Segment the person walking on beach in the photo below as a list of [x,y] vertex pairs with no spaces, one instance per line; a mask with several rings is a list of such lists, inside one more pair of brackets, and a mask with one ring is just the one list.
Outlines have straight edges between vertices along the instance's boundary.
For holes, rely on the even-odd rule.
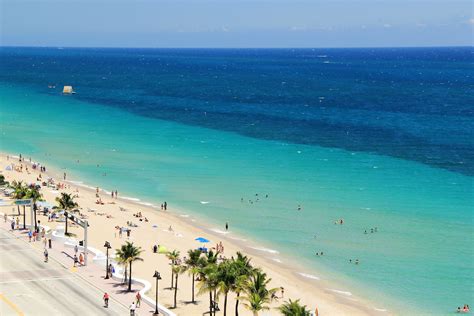
[[141,296],[140,292],[137,292],[136,297],[136,307],[137,307],[139,308],[141,304]]
[[115,190],[115,198],[118,198],[118,192],[119,191]]
[[63,180],[66,180],[66,172],[64,172],[63,176]]
[[46,248],[44,250],[44,262],[47,263],[48,261],[48,252]]
[[107,308],[108,308],[109,296],[109,295],[106,291],[103,296],[104,303],[104,307]]
[[167,202],[165,201],[163,205],[165,212],[167,209]]

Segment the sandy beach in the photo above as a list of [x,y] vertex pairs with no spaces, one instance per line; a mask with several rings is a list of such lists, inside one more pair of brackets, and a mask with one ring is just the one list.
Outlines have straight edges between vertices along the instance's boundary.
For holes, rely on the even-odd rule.
[[[271,286],[277,288],[284,287],[284,297],[272,302],[270,310],[262,315],[278,315],[276,308],[289,298],[299,299],[313,311],[317,306],[320,315],[387,315],[387,312],[377,311],[373,304],[358,297],[337,292],[330,289],[338,289],[335,285],[327,283],[324,279],[310,278],[299,275],[305,269],[285,258],[281,264],[263,252],[258,244],[238,242],[246,236],[235,236],[231,228],[227,234],[224,227],[221,232],[216,232],[191,219],[179,215],[188,213],[173,206],[173,201],[168,201],[168,210],[164,211],[122,198],[120,192],[117,199],[100,187],[100,198],[104,204],[97,204],[96,192],[93,188],[94,184],[89,183],[90,187],[74,184],[82,179],[68,179],[63,182],[62,171],[54,170],[54,166],[47,166],[47,172],[43,172],[42,179],[50,177],[57,183],[64,183],[64,188],[58,191],[48,187],[42,187],[41,192],[47,202],[56,205],[55,199],[62,191],[78,196],[75,200],[81,208],[81,213],[86,215],[90,225],[89,234],[89,246],[103,250],[104,241],[109,241],[115,250],[128,240],[145,250],[142,255],[143,261],[134,263],[133,276],[154,283],[153,274],[155,270],[160,271],[163,279],[160,284],[160,303],[167,307],[171,306],[173,301],[173,291],[169,290],[171,273],[169,262],[165,255],[153,253],[152,248],[155,244],[164,246],[170,251],[175,249],[180,251],[182,257],[187,255],[187,250],[199,247],[199,243],[194,240],[198,237],[203,237],[212,241],[206,246],[213,247],[221,241],[224,246],[224,256],[229,258],[239,251],[251,257],[254,266],[262,268],[272,280]],[[184,273],[179,279],[178,308],[173,311],[180,315],[201,315],[208,310],[208,295],[197,296],[197,304],[190,304],[191,296],[191,277]],[[10,183],[14,180],[35,183],[40,171],[32,169],[30,162],[23,161],[23,172],[5,170],[8,165],[20,166],[18,158],[13,158],[11,154],[2,153],[0,159],[1,172]],[[115,226],[126,227],[130,220],[139,227],[131,227],[131,235],[128,239],[125,234],[120,238]],[[37,218],[52,228],[63,223],[48,222],[45,216],[41,215]],[[232,315],[235,302],[233,293],[229,297],[228,312]],[[78,228],[70,225],[70,231],[82,238],[82,231]],[[240,315],[252,315],[242,305],[240,309]],[[148,218],[148,223],[132,215],[139,212],[143,215],[141,219]],[[223,304],[221,296],[219,304],[222,310]],[[154,292],[149,292],[147,296],[154,297]],[[163,202],[152,201],[158,205]],[[279,290],[278,297],[282,296]]]

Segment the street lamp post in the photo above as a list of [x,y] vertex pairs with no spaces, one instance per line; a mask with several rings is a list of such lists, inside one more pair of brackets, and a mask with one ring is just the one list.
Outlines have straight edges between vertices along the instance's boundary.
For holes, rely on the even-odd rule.
[[109,260],[108,262],[109,256],[109,250],[111,247],[110,243],[107,240],[104,245],[104,246],[106,249],[106,274],[105,279],[109,279]]
[[159,272],[155,270],[153,277],[156,278],[156,287],[155,296],[156,294],[155,303],[155,310],[154,315],[158,315],[159,314],[158,307],[158,281],[162,279],[160,274]]

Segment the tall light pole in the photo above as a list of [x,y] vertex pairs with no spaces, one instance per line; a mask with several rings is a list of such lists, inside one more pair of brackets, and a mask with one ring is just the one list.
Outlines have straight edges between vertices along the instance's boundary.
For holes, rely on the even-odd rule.
[[110,243],[107,241],[106,240],[104,246],[106,249],[106,274],[105,279],[109,279],[109,260],[108,262],[109,256],[109,250],[111,247]]
[[154,315],[158,315],[159,314],[158,307],[158,281],[162,279],[160,274],[159,272],[155,270],[153,277],[156,278],[156,287],[155,296],[156,294],[155,303],[155,310]]

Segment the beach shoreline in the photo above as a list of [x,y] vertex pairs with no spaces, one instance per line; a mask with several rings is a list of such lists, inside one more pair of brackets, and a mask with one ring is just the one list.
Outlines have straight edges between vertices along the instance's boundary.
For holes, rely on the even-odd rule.
[[[318,307],[319,312],[328,315],[387,315],[392,312],[377,306],[370,301],[354,295],[350,291],[340,290],[338,285],[328,282],[308,268],[288,258],[260,241],[256,243],[234,233],[222,231],[204,224],[198,219],[192,218],[186,210],[173,206],[170,210],[165,212],[153,204],[129,196],[125,196],[119,191],[119,198],[114,201],[113,208],[122,207],[142,212],[153,223],[154,218],[166,219],[163,222],[172,223],[175,234],[184,231],[189,232],[196,237],[201,233],[213,241],[222,241],[226,247],[226,255],[232,255],[238,250],[250,256],[255,265],[263,268],[273,280],[272,285],[277,286],[277,282],[285,285],[285,298],[299,299],[311,309]],[[80,192],[79,205],[85,209],[87,205],[93,206],[96,191],[94,187],[87,184],[80,179],[72,179],[62,180],[62,168],[47,165],[47,171],[42,176],[48,176],[59,182],[67,183],[68,187],[65,191],[70,192]],[[8,181],[17,180],[27,181],[36,177],[37,171],[28,174],[11,171],[4,173]],[[188,305],[175,311],[179,314],[188,315],[200,314],[206,310],[203,303],[190,310]],[[0,151],[2,170],[5,170],[6,165],[13,163],[18,164],[18,156]],[[110,191],[100,188],[100,196],[105,201],[110,199]],[[89,244],[100,249],[100,243],[93,232]],[[139,277],[152,281],[151,277],[146,274],[141,276],[139,269],[135,270]],[[90,218],[91,231],[95,231],[96,218]],[[45,199],[49,202],[55,203],[51,198],[51,194],[44,194]],[[187,249],[197,246],[189,239]],[[116,211],[107,211],[115,216],[124,215]],[[23,163],[31,168],[32,163],[23,159]],[[276,304],[272,304],[272,309],[281,304],[283,300]],[[176,247],[185,255],[184,247]],[[169,306],[172,302],[165,299],[164,304]],[[159,237],[163,240],[173,239],[173,237],[167,238]],[[134,242],[146,242],[137,238]],[[246,311],[242,310],[241,314],[246,315]],[[149,253],[148,247],[142,247]],[[165,226],[160,224],[160,229]],[[172,250],[168,243],[168,249]],[[278,254],[278,258],[272,256]],[[6,160],[7,155],[11,158]],[[187,286],[184,290],[189,290]]]

